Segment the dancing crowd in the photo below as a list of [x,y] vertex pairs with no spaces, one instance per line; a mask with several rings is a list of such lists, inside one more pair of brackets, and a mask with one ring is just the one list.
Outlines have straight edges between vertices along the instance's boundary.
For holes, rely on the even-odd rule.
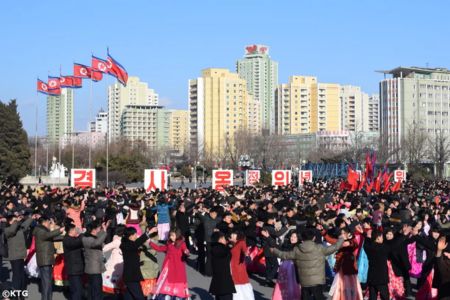
[[[106,189],[54,188],[44,185],[33,188],[14,183],[3,183],[0,189],[0,259],[9,261],[9,269],[2,267],[2,272],[11,272],[12,287],[4,283],[3,288],[26,290],[30,280],[39,281],[39,295],[29,295],[30,299],[52,299],[54,286],[62,287],[69,299],[165,299],[190,299],[186,268],[187,262],[205,277],[211,277],[209,292],[216,299],[255,300],[250,275],[273,289],[272,300],[315,299],[358,300],[367,299],[450,299],[450,247],[447,242],[450,238],[450,183],[446,181],[405,182],[398,191],[372,192],[344,190],[340,180],[316,181],[299,187],[291,185],[283,187],[263,186],[248,187],[232,186],[220,192],[207,188],[189,189],[185,188],[148,192],[143,189],[129,189],[120,185]],[[164,253],[164,261],[158,260],[158,252]],[[2,273],[3,280],[10,276]]]

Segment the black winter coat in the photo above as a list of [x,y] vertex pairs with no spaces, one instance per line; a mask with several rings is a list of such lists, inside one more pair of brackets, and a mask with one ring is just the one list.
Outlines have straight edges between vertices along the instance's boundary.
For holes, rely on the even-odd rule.
[[210,293],[217,296],[231,294],[236,293],[233,280],[231,274],[230,265],[231,257],[231,253],[230,249],[226,246],[220,243],[214,243],[211,248],[212,262],[212,269],[213,271],[212,278],[209,290]]
[[407,245],[415,241],[415,238],[409,238],[399,233],[393,240],[388,243],[392,250],[388,258],[391,260],[393,270],[396,276],[407,276],[411,267],[408,255],[407,249]]
[[368,272],[367,283],[372,286],[383,285],[387,285],[389,281],[388,268],[387,264],[388,258],[390,251],[390,247],[385,244],[374,243],[371,239],[368,238],[364,240],[364,249],[366,253],[368,260],[369,267],[368,268]]
[[123,261],[123,280],[126,284],[126,282],[139,282],[143,280],[143,277],[140,268],[140,258],[139,247],[143,245],[148,238],[147,234],[143,233],[137,240],[133,241],[123,238],[120,247],[122,251]]
[[84,275],[84,262],[82,236],[75,237],[71,237],[67,235],[63,238],[64,259],[67,275]]

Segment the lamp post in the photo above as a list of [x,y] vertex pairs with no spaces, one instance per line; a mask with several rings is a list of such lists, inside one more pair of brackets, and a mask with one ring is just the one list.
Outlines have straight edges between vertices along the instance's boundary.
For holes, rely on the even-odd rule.
[[[238,165],[244,172],[250,169],[253,169],[254,167],[254,160],[247,154],[243,154],[245,155],[241,155],[239,160]],[[245,183],[246,180],[243,175],[243,185],[247,184]]]

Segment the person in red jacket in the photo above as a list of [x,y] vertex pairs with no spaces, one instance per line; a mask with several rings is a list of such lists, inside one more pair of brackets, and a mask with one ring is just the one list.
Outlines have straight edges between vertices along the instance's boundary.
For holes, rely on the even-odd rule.
[[189,250],[188,250],[183,237],[179,230],[176,231],[172,230],[169,234],[169,240],[167,245],[158,245],[150,241],[150,246],[155,250],[159,252],[165,252],[166,254],[156,286],[156,289],[153,295],[165,295],[182,299],[186,299],[190,297],[188,290],[185,261],[185,256],[189,255]]
[[236,294],[233,295],[233,300],[253,300],[254,298],[253,288],[249,280],[246,268],[245,259],[246,254],[247,250],[247,246],[245,241],[245,237],[242,233],[238,232],[233,232],[228,240],[232,243],[231,256],[231,269],[232,277],[236,291]]

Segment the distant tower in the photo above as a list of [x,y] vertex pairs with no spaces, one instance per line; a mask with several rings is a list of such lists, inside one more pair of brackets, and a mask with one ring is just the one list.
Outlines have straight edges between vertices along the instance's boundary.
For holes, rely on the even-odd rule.
[[53,144],[54,145],[58,144],[60,139],[63,135],[72,133],[74,131],[73,110],[73,90],[62,88],[61,91],[61,95],[55,96],[47,96],[47,136],[49,144]]
[[250,94],[253,95],[255,101],[259,102],[260,112],[260,122],[263,132],[268,133],[275,133],[275,91],[278,85],[278,63],[272,60],[269,55],[269,47],[262,45],[250,45],[245,48],[245,54],[244,58],[237,61],[237,72],[241,78],[245,79],[247,83],[247,89]]

